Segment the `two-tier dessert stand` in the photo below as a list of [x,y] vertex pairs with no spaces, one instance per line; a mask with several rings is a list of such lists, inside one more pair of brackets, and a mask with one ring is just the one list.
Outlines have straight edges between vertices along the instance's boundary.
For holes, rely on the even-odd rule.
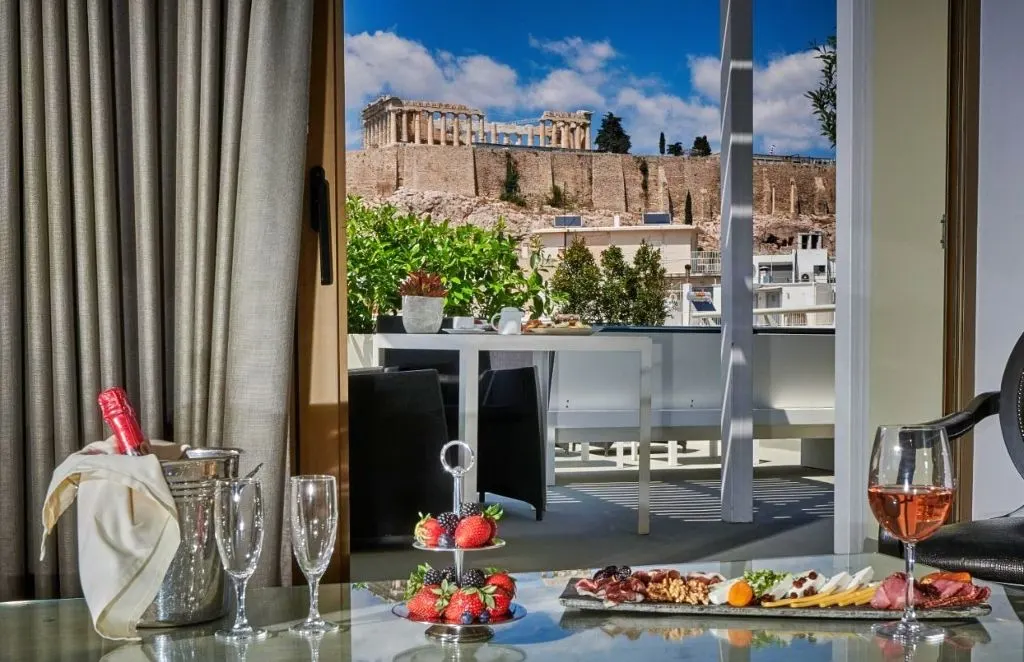
[[[404,604],[396,605],[391,611],[398,617],[429,626],[425,633],[428,638],[445,643],[454,643],[463,644],[484,642],[489,640],[495,635],[492,627],[505,625],[520,620],[526,616],[526,609],[519,604],[513,602],[506,616],[490,620],[486,623],[475,622],[468,624],[420,620],[411,618]],[[453,477],[453,512],[459,513],[463,497],[463,477],[475,465],[475,456],[472,450],[464,441],[451,441],[443,446],[440,455],[440,461],[444,470]],[[433,552],[451,552],[454,557],[456,576],[461,578],[464,567],[464,553],[469,552],[481,552],[502,548],[506,541],[496,538],[490,545],[476,548],[456,548],[430,547],[415,541],[412,545],[417,549]],[[466,462],[465,466],[452,466],[447,463],[446,452],[453,447],[461,447]]]

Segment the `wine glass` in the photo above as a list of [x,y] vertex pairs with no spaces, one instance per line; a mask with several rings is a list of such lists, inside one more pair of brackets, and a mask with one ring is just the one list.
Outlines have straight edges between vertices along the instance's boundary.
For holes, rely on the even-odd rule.
[[261,485],[259,479],[230,479],[217,481],[215,485],[215,536],[223,567],[232,580],[237,599],[235,623],[230,629],[217,631],[216,636],[219,640],[239,643],[263,639],[268,635],[266,630],[253,628],[247,620],[245,598],[247,582],[257,567],[263,544],[263,515]]
[[326,621],[321,617],[318,607],[318,591],[320,579],[330,563],[335,543],[338,522],[337,483],[333,475],[303,475],[290,478],[291,519],[293,551],[297,562],[305,576],[309,585],[310,600],[309,613],[305,621],[291,627],[290,631],[298,634],[309,635],[334,631],[340,628],[338,624]]
[[928,538],[945,522],[952,504],[954,483],[952,462],[948,439],[944,429],[936,426],[897,426],[879,426],[875,439],[871,457],[868,492],[868,499],[873,513],[882,527],[905,544],[906,574],[906,592],[903,616],[900,621],[873,626],[878,636],[907,643],[922,641],[933,642],[943,640],[945,629],[923,624],[917,620],[914,605],[914,581],[915,543]]

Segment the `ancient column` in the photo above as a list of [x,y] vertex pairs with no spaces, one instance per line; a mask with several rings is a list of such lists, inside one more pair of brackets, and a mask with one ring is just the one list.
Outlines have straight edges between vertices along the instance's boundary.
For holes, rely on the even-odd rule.
[[442,112],[441,111],[440,116],[441,125],[440,123],[440,145],[447,145],[447,117],[448,113]]
[[415,144],[420,144],[420,138],[421,130],[420,126],[423,118],[423,114],[422,111],[415,111],[413,114],[414,122],[413,135]]
[[473,143],[473,114],[469,114],[465,117],[467,117],[466,144],[471,146]]
[[592,146],[591,141],[590,126],[588,123],[584,128],[584,150],[591,150]]
[[508,145],[510,144],[510,140],[509,135],[506,131],[502,133],[503,139],[503,144]]
[[790,178],[790,214],[795,216],[797,212],[797,189],[794,178]]
[[485,115],[482,114],[478,116],[478,142],[483,143],[487,143],[486,130],[486,124]]
[[533,147],[533,126],[528,124],[527,129],[527,146]]
[[493,122],[490,127],[490,144],[497,144],[497,135],[496,126]]
[[460,121],[461,113],[453,113],[453,146],[460,146],[461,130],[460,125]]
[[368,147],[368,143],[367,124],[364,119],[362,122],[362,146],[364,150]]
[[565,122],[562,123],[562,147],[568,149],[570,145],[569,140],[568,124]]

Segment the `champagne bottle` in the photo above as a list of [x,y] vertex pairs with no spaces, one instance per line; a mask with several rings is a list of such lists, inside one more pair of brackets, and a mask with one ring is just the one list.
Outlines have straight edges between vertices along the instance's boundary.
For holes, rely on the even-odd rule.
[[113,433],[118,454],[137,456],[149,454],[149,445],[142,430],[132,407],[123,388],[119,387],[112,387],[101,392],[97,398],[102,416]]

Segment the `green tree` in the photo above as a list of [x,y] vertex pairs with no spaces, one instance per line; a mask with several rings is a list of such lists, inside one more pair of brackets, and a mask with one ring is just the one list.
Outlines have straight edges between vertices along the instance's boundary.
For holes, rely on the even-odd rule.
[[710,156],[712,152],[710,144],[706,135],[704,135],[695,137],[691,151],[692,156]]
[[684,223],[687,225],[693,225],[693,219],[692,200],[691,195],[689,191],[687,191],[684,207]]
[[808,91],[804,94],[811,102],[813,110],[819,121],[821,135],[829,139],[831,146],[835,149],[836,141],[836,78],[837,66],[836,35],[828,36],[824,44],[815,44],[816,57],[821,63],[821,78],[816,89]]
[[622,127],[621,119],[609,111],[603,118],[595,140],[597,151],[624,154],[628,154],[631,147],[631,140]]
[[659,153],[663,156],[666,152],[666,141],[664,132],[661,132],[659,139]]
[[634,270],[625,260],[621,248],[611,245],[601,253],[601,283],[598,298],[598,316],[601,321],[608,324],[629,324],[633,294],[636,288],[636,278]]
[[663,325],[668,315],[668,310],[666,301],[668,285],[665,268],[662,264],[661,251],[643,240],[634,258],[633,266],[636,282],[636,288],[632,298],[631,321],[636,326],[658,326]]
[[593,322],[599,316],[597,306],[601,275],[593,255],[581,236],[577,235],[565,251],[552,279],[551,286],[562,298],[561,312],[579,315],[584,321]]
[[674,156],[683,156],[684,152],[684,148],[681,142],[675,142],[667,147],[667,154]]
[[470,225],[454,226],[447,221],[435,222],[428,216],[401,213],[391,205],[368,206],[360,198],[349,197],[346,202],[347,238],[348,330],[353,333],[372,333],[377,314],[395,314],[401,307],[399,285],[410,273],[421,269],[439,275],[446,290],[445,312],[450,315],[491,315],[505,306],[547,305],[547,285],[540,274],[542,266],[531,258],[531,273],[525,274],[519,263],[521,238],[507,233],[501,223],[493,230]]

